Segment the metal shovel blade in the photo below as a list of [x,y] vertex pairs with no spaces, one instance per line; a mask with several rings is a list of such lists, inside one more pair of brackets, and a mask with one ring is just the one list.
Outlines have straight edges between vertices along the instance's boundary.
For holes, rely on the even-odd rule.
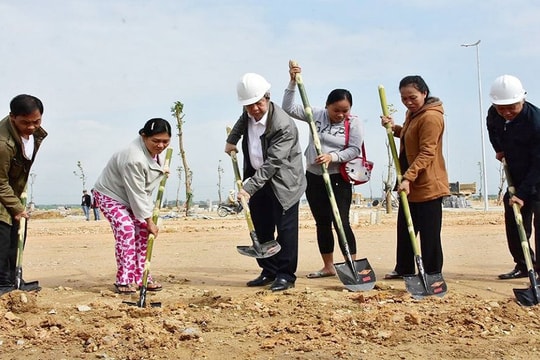
[[41,288],[38,281],[25,282],[23,281],[20,285],[19,289],[23,291],[40,291],[41,289]]
[[528,272],[529,279],[532,286],[526,289],[512,289],[519,304],[525,306],[531,306],[539,304],[540,298],[540,292],[538,284],[534,270],[531,268]]
[[416,299],[421,299],[427,296],[436,295],[434,296],[443,297],[447,292],[447,286],[441,273],[435,274],[425,274],[425,279],[423,279],[421,275],[409,275],[403,276],[404,282],[405,280],[406,290]]
[[[124,301],[122,302],[124,303],[131,306],[136,306],[142,308],[146,307],[146,289],[143,287],[141,287],[139,298],[140,299],[136,302]],[[153,302],[155,303],[150,303],[150,307],[161,307],[161,302]]]
[[[144,308],[146,304],[142,304],[140,301],[136,302],[123,301],[123,303],[132,306],[136,306],[142,308]],[[150,305],[150,307],[156,307],[154,308],[161,307],[161,302],[151,302]]]
[[24,281],[22,277],[22,267],[17,267],[15,273],[15,289],[25,291],[39,291],[42,289],[41,288],[38,281],[34,281],[28,282]]
[[11,291],[18,290],[30,292],[31,291],[39,291],[42,289],[41,288],[38,281],[26,282],[23,281],[19,286],[1,286],[0,289],[0,295],[7,293]]
[[373,289],[376,281],[375,274],[371,266],[366,258],[353,261],[356,274],[353,273],[350,265],[346,262],[334,264],[338,277],[347,289],[354,292],[361,291],[367,291]]
[[[532,287],[525,289],[515,289],[514,287],[513,291],[517,300],[520,305],[525,306],[533,306],[539,304],[539,302]],[[539,289],[537,285],[536,290],[538,294]]]
[[253,246],[237,246],[237,250],[240,254],[251,257],[258,258],[267,258],[272,256],[276,254],[281,250],[281,246],[276,240],[272,240],[261,244],[259,249],[257,249]]

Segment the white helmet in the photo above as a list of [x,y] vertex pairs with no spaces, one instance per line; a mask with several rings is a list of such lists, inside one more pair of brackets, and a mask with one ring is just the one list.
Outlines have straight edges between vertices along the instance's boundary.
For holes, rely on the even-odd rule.
[[271,86],[262,76],[255,73],[245,73],[237,84],[237,94],[239,103],[243,106],[248,105],[254,104],[264,97],[265,94],[267,93]]
[[517,103],[522,101],[526,97],[526,92],[523,88],[521,81],[517,77],[510,75],[503,75],[496,78],[491,87],[490,94],[491,99],[493,104],[498,105],[508,105]]

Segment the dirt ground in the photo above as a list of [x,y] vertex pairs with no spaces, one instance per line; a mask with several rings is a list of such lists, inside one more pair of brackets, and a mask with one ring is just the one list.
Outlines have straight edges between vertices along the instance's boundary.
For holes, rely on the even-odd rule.
[[306,274],[321,267],[321,262],[315,239],[315,228],[307,208],[301,208],[300,249],[296,288],[275,294],[265,288],[247,288],[244,283],[258,275],[259,269],[254,259],[237,254],[236,245],[249,245],[250,241],[244,217],[230,216],[222,219],[211,213],[195,217],[164,219],[154,247],[151,273],[165,286],[163,291],[149,294],[148,303],[161,301],[161,308],[128,306],[123,300],[137,301],[138,296],[116,295],[113,288],[115,269],[112,232],[106,220],[85,222],[80,216],[47,218],[36,213],[29,223],[27,246],[24,255],[25,281],[38,280],[43,289],[37,293],[14,291],[0,297],[0,359],[369,359],[530,359],[540,356],[540,307],[521,307],[516,302],[512,288],[528,288],[528,279],[500,281],[496,275],[511,270],[513,264],[505,243],[502,209],[445,209],[443,235],[445,258],[444,275],[450,291],[443,297],[430,297],[415,301],[406,290],[402,280],[385,281],[382,276],[393,268],[395,253],[395,215],[369,209],[353,210],[353,220],[361,257],[367,257],[378,278],[374,289],[366,292],[348,292],[338,278],[307,279]]

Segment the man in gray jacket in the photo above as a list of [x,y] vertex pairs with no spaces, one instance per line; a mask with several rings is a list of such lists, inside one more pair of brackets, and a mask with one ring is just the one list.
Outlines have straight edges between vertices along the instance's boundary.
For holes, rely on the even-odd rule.
[[236,145],[242,136],[242,147],[244,158],[244,179],[248,179],[237,196],[248,201],[257,236],[261,243],[274,240],[274,235],[277,229],[277,240],[282,250],[272,257],[257,260],[262,271],[258,277],[248,282],[247,286],[264,286],[270,284],[271,291],[280,291],[294,287],[298,258],[298,218],[299,201],[305,190],[306,186],[301,150],[298,137],[298,130],[293,120],[279,107],[270,101],[270,85],[260,74],[248,73],[242,77],[237,86],[238,102],[244,107],[244,111],[235,124],[226,141],[225,152],[237,151]]

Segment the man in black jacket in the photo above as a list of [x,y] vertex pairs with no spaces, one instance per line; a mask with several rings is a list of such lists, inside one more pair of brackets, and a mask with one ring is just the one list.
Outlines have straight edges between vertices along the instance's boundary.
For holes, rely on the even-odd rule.
[[81,207],[87,222],[90,218],[90,209],[92,204],[92,200],[90,195],[88,194],[87,190],[83,190],[83,194],[81,200]]
[[[508,165],[508,170],[515,189],[515,194],[510,195],[507,191],[504,198],[506,236],[510,252],[516,265],[512,271],[499,275],[499,279],[510,279],[527,277],[527,271],[523,251],[521,247],[517,225],[513,213],[512,204],[517,203],[520,207],[527,239],[532,235],[532,226],[534,222],[535,248],[537,253],[540,249],[540,109],[525,100],[526,93],[519,79],[510,75],[502,75],[495,80],[491,87],[490,96],[493,104],[488,111],[487,120],[487,125],[490,141],[496,153],[496,157],[500,162],[504,158]],[[540,267],[539,263],[535,261],[533,249],[529,248],[537,274]]]

